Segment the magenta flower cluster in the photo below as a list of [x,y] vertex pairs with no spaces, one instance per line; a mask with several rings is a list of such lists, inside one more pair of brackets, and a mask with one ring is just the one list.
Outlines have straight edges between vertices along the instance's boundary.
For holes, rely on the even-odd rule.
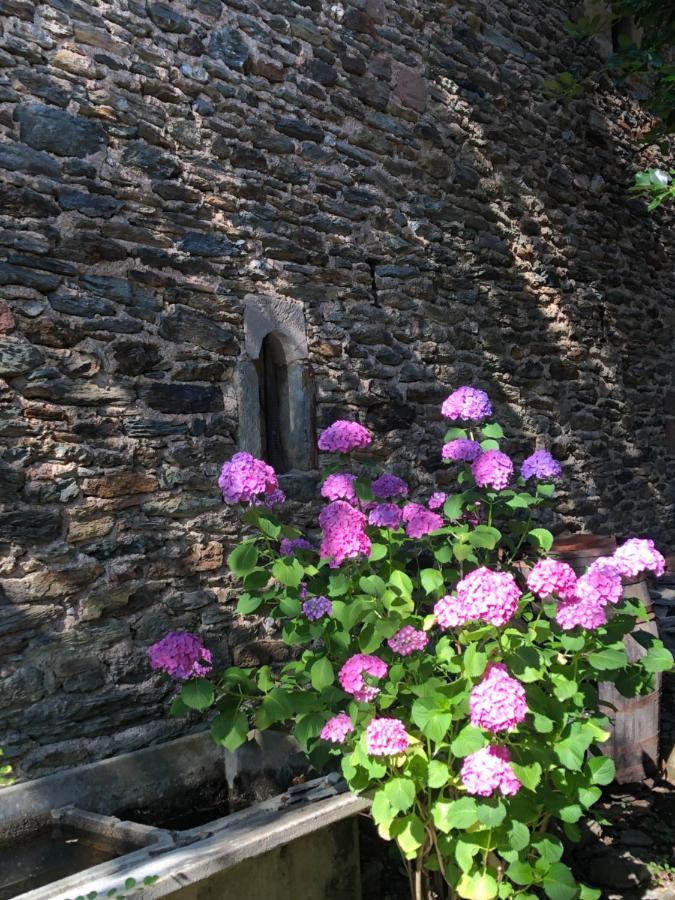
[[500,627],[512,618],[516,611],[521,597],[521,592],[513,576],[506,572],[493,571],[484,566],[472,571],[457,584],[455,596],[445,596],[435,604],[434,611],[438,625],[443,630],[457,628],[471,621],[482,621]]
[[487,394],[481,390],[466,386],[459,388],[449,395],[443,403],[441,409],[442,415],[449,420],[458,420],[477,423],[483,422],[492,415],[492,407]]
[[348,453],[353,450],[367,447],[372,441],[372,437],[368,429],[358,423],[339,419],[321,433],[318,443],[319,450],[336,453]]
[[206,675],[211,671],[212,653],[205,647],[197,636],[187,632],[169,632],[161,640],[149,647],[148,652],[151,668],[163,670],[174,679],[183,680]]
[[325,616],[331,616],[333,611],[332,603],[326,596],[317,596],[305,600],[302,604],[302,609],[304,614],[308,621],[313,622],[317,621]]
[[246,452],[237,452],[231,459],[223,465],[218,484],[222,491],[225,502],[232,504],[242,502],[256,505],[261,502],[276,503],[285,499],[279,488],[277,477],[273,468],[263,461]]
[[376,679],[380,679],[386,676],[388,671],[388,665],[382,660],[372,655],[364,654],[356,654],[348,659],[341,668],[338,677],[342,688],[359,702],[371,702],[380,692],[379,688],[364,681],[364,673]]
[[531,591],[540,598],[544,600],[554,595],[563,600],[572,600],[576,597],[577,577],[573,569],[565,562],[548,557],[537,562],[527,576],[527,584]]
[[327,721],[323,727],[320,736],[323,740],[338,744],[344,743],[348,734],[354,731],[354,726],[349,715],[343,712],[341,712]]
[[510,753],[507,747],[500,746],[488,746],[470,754],[465,758],[461,770],[461,777],[468,794],[477,796],[488,797],[498,790],[504,795],[508,796],[515,795],[521,787],[521,783],[515,774],[510,763]]
[[514,471],[513,463],[507,455],[498,450],[488,450],[476,458],[471,466],[471,470],[476,484],[480,487],[492,488],[496,490],[503,490],[509,485]]
[[457,462],[473,462],[482,453],[480,442],[466,438],[457,438],[443,445],[442,452],[442,459],[446,461]]
[[407,656],[415,652],[420,652],[426,648],[428,641],[428,635],[424,631],[415,629],[413,626],[407,625],[402,628],[393,635],[387,642],[390,649],[394,652],[402,656]]
[[365,532],[366,520],[365,516],[362,512],[343,500],[337,500],[327,505],[320,513],[319,520],[323,534],[320,550],[321,557],[328,560],[331,568],[338,568],[346,559],[369,555],[371,547],[370,540]]
[[441,516],[425,507],[415,503],[407,503],[403,509],[403,521],[405,524],[406,535],[410,538],[418,539],[443,527],[444,522]]
[[443,507],[446,501],[448,495],[444,492],[439,491],[432,493],[428,501],[428,506],[431,510],[435,510],[439,509]]
[[471,724],[494,733],[512,730],[525,719],[528,712],[525,689],[521,683],[509,675],[506,666],[502,664],[493,664],[488,667],[482,681],[472,689],[469,702]]
[[562,470],[560,465],[547,450],[537,450],[523,461],[521,468],[521,474],[524,480],[528,480],[532,478],[538,481],[554,481],[559,479],[562,475]]
[[370,510],[368,518],[369,524],[378,527],[396,530],[400,528],[403,520],[403,514],[401,509],[395,503],[379,503]]
[[408,495],[409,488],[406,482],[397,476],[388,473],[384,473],[373,481],[371,486],[374,496],[380,500],[392,499],[398,497],[404,497]]
[[402,722],[398,719],[385,717],[376,717],[371,720],[366,729],[366,747],[369,754],[375,756],[394,756],[405,752],[409,745],[410,739]]
[[331,501],[340,500],[345,500],[354,505],[358,505],[358,500],[354,486],[357,479],[355,475],[347,473],[335,473],[328,476],[323,483],[321,487],[321,496]]
[[628,579],[635,578],[645,571],[650,571],[656,576],[662,576],[665,571],[665,560],[663,556],[656,548],[652,539],[631,538],[614,552],[613,559],[618,565],[620,573],[623,577]]

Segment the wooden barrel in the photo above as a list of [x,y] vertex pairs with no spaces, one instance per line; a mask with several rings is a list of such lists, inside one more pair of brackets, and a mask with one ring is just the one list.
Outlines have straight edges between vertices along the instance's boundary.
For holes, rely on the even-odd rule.
[[[610,683],[599,683],[600,701],[612,722],[612,732],[609,740],[601,746],[602,751],[613,758],[616,765],[616,778],[619,783],[635,782],[657,775],[659,770],[659,723],[661,674],[655,676],[655,689],[649,694],[627,699]],[[616,540],[611,536],[586,534],[556,539],[552,550],[561,559],[569,563],[578,575],[582,574],[590,564],[600,557],[611,555],[616,548]],[[642,600],[649,613],[649,621],[637,623],[635,631],[644,631],[658,638],[647,581],[643,578],[630,582],[624,581],[624,597]],[[629,661],[635,662],[647,652],[630,634],[623,639]]]

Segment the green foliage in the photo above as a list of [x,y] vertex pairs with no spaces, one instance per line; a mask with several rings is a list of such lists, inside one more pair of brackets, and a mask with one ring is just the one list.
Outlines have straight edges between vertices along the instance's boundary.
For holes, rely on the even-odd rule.
[[[0,765],[0,787],[7,786],[12,784],[14,780],[11,776],[12,770],[12,766],[8,764],[3,764],[5,765]],[[0,757],[4,755],[4,751],[0,748]]]
[[[504,897],[592,900],[598,892],[577,883],[562,859],[562,843],[546,829],[553,821],[571,837],[578,834],[577,825],[614,776],[614,764],[599,752],[609,735],[610,721],[599,707],[597,682],[609,681],[628,694],[649,690],[653,674],[672,668],[672,658],[661,642],[649,635],[640,638],[646,652],[639,663],[629,663],[622,640],[645,610],[629,599],[618,604],[606,625],[594,630],[563,631],[556,621],[556,603],[540,603],[527,590],[524,572],[553,548],[553,534],[532,524],[534,515],[554,502],[555,484],[526,485],[520,478],[503,491],[477,490],[468,466],[458,479],[461,488],[444,503],[445,527],[419,540],[410,540],[402,530],[370,528],[371,556],[348,561],[338,571],[309,553],[280,558],[274,543],[289,528],[258,509],[247,512],[247,523],[258,532],[229,554],[229,567],[244,585],[236,607],[240,614],[271,617],[291,650],[288,663],[253,670],[231,667],[215,683],[200,677],[186,682],[172,708],[173,715],[213,709],[212,737],[231,751],[245,742],[252,725],[263,729],[289,722],[299,743],[319,765],[333,755],[351,789],[372,797],[371,813],[382,837],[395,841],[404,857],[424,871],[439,871],[459,898],[482,900]],[[517,613],[502,628],[478,620],[441,634],[433,608],[466,574],[480,565],[512,573],[523,592]],[[470,695],[492,663],[502,663],[526,692],[528,715],[514,730],[494,734],[470,722]],[[470,755],[495,744],[509,749],[513,773],[522,785],[515,795],[468,796],[461,768]],[[338,675],[345,662],[357,653],[373,654],[388,663],[387,675],[377,680],[366,673],[364,682],[378,691],[373,703],[358,702],[342,689]],[[411,741],[406,752],[388,758],[369,755],[366,730],[374,715],[399,719]],[[386,642],[405,625],[430,634],[426,650],[405,656],[394,653]],[[325,722],[339,712],[347,714],[354,728],[341,746],[320,739]],[[304,596],[329,597],[333,615],[310,623],[301,611]],[[356,493],[364,501],[371,501],[373,470],[357,472]],[[496,423],[479,428],[483,444],[495,445],[505,435]],[[470,435],[465,429],[450,429],[447,440]]]

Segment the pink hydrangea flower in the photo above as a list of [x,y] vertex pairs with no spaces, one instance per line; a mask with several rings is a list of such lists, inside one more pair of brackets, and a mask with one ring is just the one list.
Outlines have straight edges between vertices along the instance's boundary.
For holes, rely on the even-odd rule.
[[342,688],[359,702],[371,702],[381,691],[375,686],[367,684],[364,680],[364,673],[378,679],[384,678],[388,671],[388,665],[382,660],[375,656],[366,654],[356,654],[348,659],[341,668],[338,677]]
[[211,671],[212,653],[206,649],[198,637],[190,633],[184,632],[169,632],[161,640],[149,647],[148,652],[151,668],[163,670],[173,678],[183,680],[206,675]]
[[468,755],[464,760],[461,771],[461,777],[468,794],[477,796],[488,797],[498,790],[505,796],[515,795],[521,787],[521,783],[514,773],[510,763],[510,753],[508,748],[500,746],[488,746]]
[[405,530],[408,537],[417,539],[443,527],[444,523],[443,518],[425,507],[415,503],[407,503],[403,509],[403,520],[405,524]]
[[390,499],[397,497],[404,497],[408,495],[409,488],[406,482],[402,479],[392,474],[384,473],[372,482],[372,489],[375,497],[381,500]]
[[283,538],[280,543],[280,554],[283,556],[293,556],[297,550],[313,550],[314,548],[312,544],[304,538],[300,537],[295,539]]
[[357,479],[356,475],[345,473],[335,473],[328,476],[323,483],[321,487],[321,495],[331,501],[340,500],[345,500],[351,504],[358,505],[358,500],[354,486]]
[[381,717],[372,719],[366,729],[366,747],[369,754],[375,756],[394,756],[405,752],[409,744],[410,740],[403,723],[399,720],[394,718]]
[[338,500],[329,504],[321,511],[319,519],[323,532],[323,537],[320,549],[321,558],[328,559],[331,568],[337,568],[343,563],[345,559],[370,555],[371,543],[365,531],[366,519],[364,514],[345,501]]
[[327,721],[324,726],[320,734],[321,739],[327,741],[337,744],[344,743],[348,734],[354,731],[354,726],[349,715],[343,712],[341,712]]
[[617,604],[623,597],[623,587],[620,573],[615,563],[611,559],[601,558],[591,565],[588,569],[577,581],[576,595],[578,599],[586,603],[602,606],[609,604]]
[[443,507],[447,498],[447,493],[439,491],[432,493],[428,501],[428,506],[431,510],[435,510],[439,509]]
[[[441,616],[436,612],[439,624],[454,614],[459,618],[459,624],[472,621],[487,622],[498,627],[507,623],[518,609],[518,602],[522,596],[513,576],[506,572],[495,572],[483,566],[462,578],[455,591],[457,603],[445,604],[441,607]],[[439,600],[436,606],[443,602]]]
[[369,524],[374,526],[396,530],[401,527],[403,516],[401,509],[395,503],[382,503],[377,505],[370,510],[368,520]]
[[560,465],[547,450],[537,450],[523,461],[521,468],[521,476],[526,480],[533,478],[539,481],[554,481],[559,479],[562,475],[562,470]]
[[631,538],[614,552],[613,558],[618,565],[622,576],[626,578],[635,578],[646,570],[650,571],[658,577],[665,573],[665,560],[663,556],[656,548],[652,539]]
[[488,396],[484,391],[467,386],[463,386],[451,393],[442,404],[441,412],[444,417],[451,420],[469,421],[479,423],[492,416],[492,407]]
[[465,612],[462,608],[456,596],[447,595],[437,601],[434,607],[434,614],[439,627],[442,631],[457,628],[469,621],[465,616]]
[[325,616],[331,616],[333,611],[332,602],[324,596],[317,596],[305,600],[302,604],[302,609],[305,616],[310,622],[317,621]]
[[508,486],[513,474],[513,464],[510,458],[500,450],[488,450],[477,457],[472,464],[471,469],[476,484],[480,487],[490,487],[496,490],[502,490]]
[[472,462],[483,453],[479,441],[464,438],[457,438],[443,445],[442,452],[442,459],[446,461],[459,462],[459,461]]
[[599,628],[607,623],[607,618],[604,606],[592,601],[579,598],[572,601],[563,601],[557,605],[555,617],[562,630],[571,630],[578,626],[590,630]]
[[408,624],[402,628],[387,640],[388,645],[392,651],[402,656],[406,656],[424,650],[428,642],[428,636],[424,631],[416,629]]
[[372,441],[372,437],[368,429],[358,423],[339,419],[321,433],[318,443],[319,450],[336,453],[347,453],[355,449],[366,448]]
[[264,502],[272,502],[278,498],[277,492],[283,495],[279,488],[276,474],[273,468],[263,461],[256,458],[246,452],[238,452],[227,462],[223,466],[219,479],[218,484],[222,491],[225,502],[232,504],[240,502],[246,502],[250,504]]
[[542,600],[554,595],[563,600],[572,600],[576,594],[577,578],[573,569],[566,563],[557,559],[546,558],[537,562],[527,576],[527,584],[531,591]]
[[473,725],[495,733],[506,730],[512,730],[525,719],[528,712],[525,689],[519,681],[511,677],[503,664],[492,664],[487,669],[482,681],[472,689],[469,702],[471,722]]

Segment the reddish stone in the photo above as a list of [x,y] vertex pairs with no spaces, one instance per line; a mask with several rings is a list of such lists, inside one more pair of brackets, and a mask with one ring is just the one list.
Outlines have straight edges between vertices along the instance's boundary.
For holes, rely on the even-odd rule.
[[6,334],[11,333],[15,328],[15,321],[11,310],[6,303],[0,300],[0,334]]
[[398,64],[394,71],[394,93],[403,105],[422,113],[426,108],[427,98],[426,81],[420,72]]

